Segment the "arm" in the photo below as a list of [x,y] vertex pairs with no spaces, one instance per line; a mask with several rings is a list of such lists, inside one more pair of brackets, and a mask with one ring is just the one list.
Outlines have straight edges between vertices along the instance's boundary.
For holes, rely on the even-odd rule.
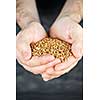
[[32,22],[34,21],[35,22],[40,22],[39,19],[38,12],[37,11],[36,4],[35,0],[16,0],[16,16],[17,22],[22,29],[26,27]]
[[64,74],[69,72],[72,68],[73,69],[80,59],[81,59],[83,50],[83,32],[82,27],[78,24],[82,18],[83,14],[82,9],[83,11],[82,2],[84,0],[67,0],[61,12],[52,26],[51,25],[50,31],[50,35],[51,37],[60,39],[70,43],[71,44],[72,44],[71,50],[73,54],[73,55],[69,57],[67,61],[58,64],[53,67],[49,68],[43,73],[42,74],[43,79],[47,81],[47,80],[51,80],[51,79],[59,77]]
[[58,19],[62,17],[68,16],[73,20],[77,22],[77,23],[80,22],[81,18],[82,20],[83,14],[83,0],[67,0],[60,14],[57,19]]
[[47,37],[46,31],[45,30],[41,24],[40,25],[39,21],[40,23],[39,18],[36,7],[35,0],[17,0],[17,21],[19,25],[22,29],[17,35],[16,38],[16,54],[17,60],[19,63],[20,64],[28,71],[32,72],[34,74],[40,74],[44,72],[48,67],[52,67],[58,63],[61,61],[59,60],[57,60],[53,57],[55,56],[50,55],[46,55],[39,57],[37,56],[33,57],[31,52],[30,43],[34,42],[35,43],[40,40],[46,37]]

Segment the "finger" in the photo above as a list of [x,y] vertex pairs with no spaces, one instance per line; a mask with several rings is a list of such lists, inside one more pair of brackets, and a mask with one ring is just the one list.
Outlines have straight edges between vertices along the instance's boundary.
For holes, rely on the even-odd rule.
[[68,67],[76,61],[77,59],[76,60],[74,56],[70,56],[67,60],[67,61],[56,65],[55,68],[56,71],[62,70]]
[[46,69],[52,67],[61,62],[59,59],[55,59],[55,60],[47,64],[39,66],[33,67],[31,67],[32,72],[35,74],[39,74],[43,73]]
[[21,59],[20,61],[18,57],[17,59],[18,63],[26,70],[30,72],[32,72],[31,67],[30,67],[25,64],[24,65],[22,61],[21,63]]
[[76,62],[67,68],[64,72],[65,73],[67,73],[71,70],[77,65],[78,61],[76,61]]
[[77,41],[73,43],[72,46],[72,51],[73,55],[77,58],[81,58],[82,56],[83,49],[82,51],[83,48],[82,41],[77,42]]
[[32,57],[32,59],[25,63],[29,66],[32,67],[46,64],[54,60],[55,59],[54,56],[50,55],[46,55],[44,56],[39,56],[41,57],[36,56]]
[[45,73],[42,73],[41,75],[44,81],[48,81],[49,80],[51,76]]
[[53,74],[55,72],[54,67],[54,66],[50,68],[49,68],[44,72],[47,74]]
[[[24,61],[20,58],[22,57],[17,57],[17,60],[19,63],[20,64],[23,66],[24,65],[25,66],[29,66],[29,70],[31,67],[34,67],[46,64],[50,62],[54,61],[55,57],[54,59],[54,56],[50,55],[45,55],[47,56],[36,57],[38,56],[33,57],[31,60],[27,61]],[[41,58],[42,58],[42,59],[41,60]]]
[[[36,66],[32,67],[31,65],[31,67],[26,65],[19,61],[21,60],[17,59],[20,64],[28,71],[32,72],[33,74],[37,74],[41,73],[46,70],[46,67],[50,67],[54,66],[54,65],[59,63],[61,61],[59,60],[58,59],[51,62],[45,65],[40,66]],[[50,60],[51,59],[47,60],[50,61]],[[37,64],[38,63],[34,64],[37,65]],[[53,59],[52,58],[52,60],[53,60]]]
[[47,81],[52,79],[57,78],[64,74],[69,72],[69,71],[75,67],[78,62],[76,62],[69,67],[68,68],[61,71],[56,71],[53,75],[49,75],[45,73],[42,77],[43,77],[44,81]]
[[21,64],[25,70],[26,70],[34,74],[32,70],[29,66]]
[[47,78],[43,78],[44,81],[48,81],[59,77],[62,75],[55,75],[57,76],[52,76]]
[[51,75],[44,73],[42,75],[43,80],[46,81],[59,77],[61,76],[59,75]]
[[[69,71],[79,62],[77,61],[75,62],[71,65],[64,69],[59,71],[55,71],[51,76],[58,76],[64,74],[64,73]],[[73,66],[73,67],[72,68],[72,66]]]

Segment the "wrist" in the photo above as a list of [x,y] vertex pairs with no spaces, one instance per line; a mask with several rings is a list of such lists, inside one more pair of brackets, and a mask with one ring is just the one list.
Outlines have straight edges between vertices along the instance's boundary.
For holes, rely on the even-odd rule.
[[78,23],[80,22],[83,16],[83,0],[67,0],[58,18],[69,16],[72,20]]
[[79,23],[81,21],[82,17],[80,14],[76,13],[69,14],[67,13],[65,14],[59,15],[57,19],[58,20],[65,17],[69,17],[69,18],[77,23]]
[[17,22],[22,29],[26,28],[27,26],[33,22],[37,22],[40,23],[40,21],[38,17],[34,17],[33,15],[29,13],[26,13],[22,14],[18,13],[16,14],[17,18],[16,16]]

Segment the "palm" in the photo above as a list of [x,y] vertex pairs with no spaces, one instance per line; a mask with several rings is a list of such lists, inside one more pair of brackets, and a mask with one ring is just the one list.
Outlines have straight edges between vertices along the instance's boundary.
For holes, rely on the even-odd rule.
[[[55,38],[59,38],[59,39],[63,40],[72,44],[72,50],[73,56],[70,56],[66,62],[55,65],[54,68],[50,68],[45,71],[45,73],[43,73],[43,77],[47,78],[48,79],[52,79],[60,76],[64,74],[65,73],[69,72],[78,62],[82,55],[82,29],[80,25],[70,19],[70,18],[67,17],[65,18],[60,19],[54,23],[50,30],[50,36]],[[53,70],[52,71],[50,74],[49,70]]]
[[47,55],[39,57],[35,56],[37,57],[32,57],[31,52],[30,43],[33,42],[35,43],[36,42],[46,37],[47,35],[45,31],[41,25],[37,23],[33,23],[31,24],[26,28],[20,32],[17,36],[16,45],[16,50],[17,54],[16,52],[18,62],[27,70],[33,73],[38,74],[44,71],[46,68],[51,67],[60,62],[61,61],[55,60],[55,58],[53,56],[49,55]]

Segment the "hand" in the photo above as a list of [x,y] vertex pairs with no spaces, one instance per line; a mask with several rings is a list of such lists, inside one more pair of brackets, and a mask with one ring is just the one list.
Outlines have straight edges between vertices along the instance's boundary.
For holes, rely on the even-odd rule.
[[60,62],[60,60],[54,58],[53,56],[49,55],[38,57],[39,56],[32,57],[31,52],[30,43],[33,42],[35,43],[36,42],[46,37],[47,37],[47,35],[44,29],[41,25],[41,24],[34,22],[33,21],[30,25],[23,30],[19,32],[18,36],[17,34],[16,43],[16,54],[18,62],[27,70],[35,74],[38,74],[44,72],[46,69],[47,68],[51,67]]
[[56,21],[53,25],[50,30],[50,36],[55,38],[59,38],[59,39],[63,40],[72,44],[72,49],[71,47],[73,55],[74,56],[70,56],[67,61],[62,63],[58,64],[55,66],[51,68],[49,68],[43,73],[42,74],[43,79],[45,80],[49,80],[60,76],[64,74],[65,73],[69,72],[74,66],[75,68],[75,66],[81,58],[82,56],[82,52],[83,48],[82,44],[83,38],[82,27],[77,23],[68,17],[64,17]]

